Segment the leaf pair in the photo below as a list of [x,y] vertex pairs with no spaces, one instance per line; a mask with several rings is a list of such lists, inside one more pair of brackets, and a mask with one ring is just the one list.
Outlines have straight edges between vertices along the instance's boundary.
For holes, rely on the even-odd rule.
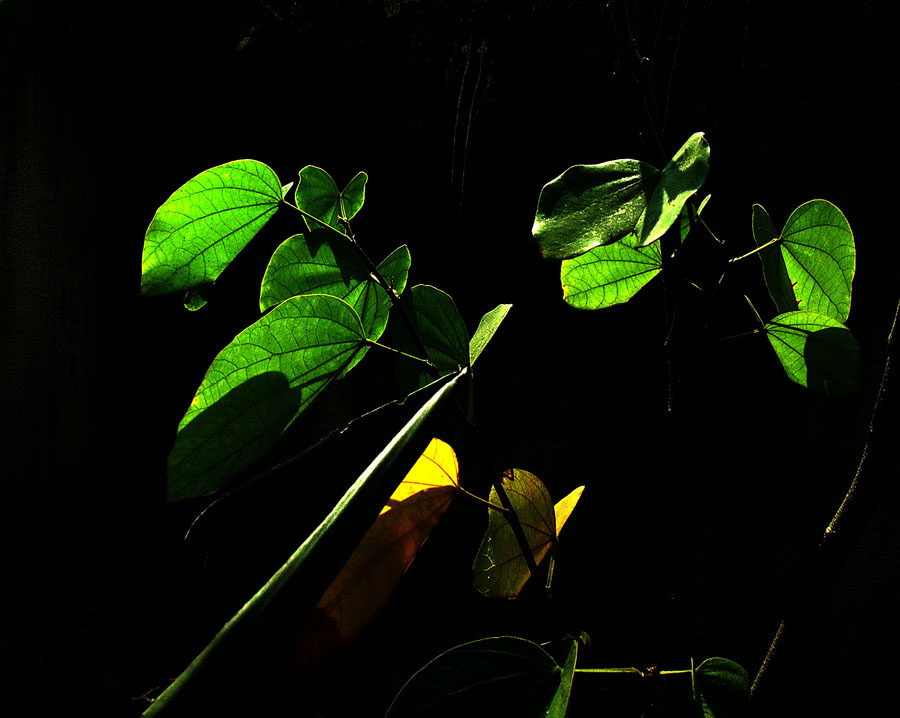
[[627,301],[659,272],[662,266],[658,241],[680,217],[686,202],[704,183],[709,170],[709,145],[702,133],[694,133],[661,171],[646,163],[635,160],[617,160],[597,165],[575,165],[548,184],[541,191],[532,232],[544,258],[562,259],[561,279],[565,302],[580,309],[598,309]]
[[[530,472],[513,468],[502,476],[501,483],[522,528],[536,566],[546,557],[581,496],[585,486],[578,487],[554,506],[548,491],[542,482]],[[474,585],[479,592],[490,597],[516,598],[530,577],[530,571],[512,527],[502,512],[491,509],[489,513],[489,524],[473,563]],[[493,505],[500,505],[500,499],[496,489],[492,487],[489,500]]]
[[791,215],[779,235],[766,211],[759,205],[753,206],[752,227],[769,293],[779,314],[763,326],[774,350],[791,381],[828,395],[847,395],[856,388],[861,365],[859,345],[844,323],[849,316],[855,263],[854,237],[846,218],[836,206],[824,200],[813,200],[798,207]]

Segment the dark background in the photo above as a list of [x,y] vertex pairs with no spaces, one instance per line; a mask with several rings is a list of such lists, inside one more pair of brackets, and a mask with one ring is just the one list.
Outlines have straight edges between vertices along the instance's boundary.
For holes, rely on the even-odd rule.
[[[176,298],[141,299],[139,269],[143,234],[156,208],[181,184],[205,168],[243,157],[265,161],[288,183],[306,163],[325,167],[342,185],[361,169],[369,174],[366,205],[353,228],[374,257],[410,245],[413,283],[431,283],[451,293],[470,328],[500,301],[515,307],[479,364],[479,426],[499,465],[530,469],[559,497],[581,483],[588,488],[565,533],[551,612],[533,590],[512,606],[473,596],[468,571],[484,520],[482,511],[454,505],[380,617],[352,648],[323,668],[261,697],[258,715],[379,715],[406,677],[436,653],[466,639],[508,632],[548,641],[552,628],[591,634],[582,665],[686,667],[689,657],[728,656],[755,673],[856,467],[877,386],[897,293],[894,224],[896,47],[890,3],[857,2],[833,11],[805,2],[529,2],[427,1],[64,3],[0,1],[0,339],[4,557],[8,715],[138,715],[146,705],[138,697],[166,685],[307,534],[406,416],[402,411],[360,428],[211,511],[187,542],[181,536],[205,503],[165,504],[165,461],[179,419],[215,353],[256,316],[255,294],[269,254],[297,225],[281,212],[219,281],[217,295],[203,312],[187,313]],[[761,202],[779,227],[798,204],[822,196],[841,207],[854,229],[859,257],[850,324],[866,360],[860,390],[850,399],[827,400],[790,384],[764,341],[738,340],[708,345],[678,449],[666,438],[662,292],[657,282],[625,306],[591,314],[569,309],[560,299],[557,264],[542,262],[529,236],[539,189],[570,165],[634,156],[660,166],[695,131],[705,131],[712,149],[706,216],[732,257],[751,248],[750,205]],[[900,636],[896,473],[890,470],[828,591],[805,610],[814,629],[789,657],[771,712],[858,716],[875,711],[892,692],[898,661],[889,652]],[[378,364],[352,375],[289,433],[285,456],[366,405]],[[709,324],[712,338],[754,327],[742,293],[771,315],[754,260],[730,271]],[[657,691],[588,678],[576,679],[572,715],[640,715]],[[707,286],[719,276],[715,264],[692,277]],[[691,598],[672,607],[673,585]],[[486,478],[470,470],[472,484],[484,491]]]

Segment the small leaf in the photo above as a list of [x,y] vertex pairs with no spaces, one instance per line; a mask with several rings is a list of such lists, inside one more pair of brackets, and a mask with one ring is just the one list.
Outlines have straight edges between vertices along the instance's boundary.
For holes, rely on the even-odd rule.
[[765,330],[771,344],[791,381],[827,395],[840,396],[852,393],[856,388],[861,367],[861,358],[858,343],[850,331],[839,321],[826,315],[803,311],[797,311],[779,315],[765,325]]
[[[545,486],[537,477],[527,471],[513,469],[505,473],[502,480],[504,488],[521,525],[536,564],[540,564],[551,548],[553,541],[573,510],[584,488],[580,487],[572,492],[555,507]],[[529,568],[509,523],[500,511],[489,510],[489,524],[473,564],[474,585],[482,594],[492,597],[515,598],[521,591],[530,576]],[[501,503],[496,490],[492,487],[489,501],[494,504]]]
[[457,492],[458,488],[458,465],[455,453],[449,444],[434,438],[425,451],[395,491],[348,561],[318,603],[312,619],[303,630],[296,648],[298,663],[303,667],[319,662],[332,652],[351,641],[383,606]]
[[469,343],[469,362],[471,366],[480,355],[497,330],[511,308],[512,304],[502,304],[484,315],[481,319]]
[[849,317],[852,283],[855,271],[855,248],[853,234],[845,217],[836,206],[825,200],[813,200],[798,207],[790,216],[781,233],[781,249],[787,273],[794,286],[793,290],[799,309],[828,315],[842,322]]
[[215,357],[179,426],[175,444],[168,459],[168,494],[171,501],[213,492],[237,473],[266,454],[299,414],[351,363],[367,343],[358,315],[348,304],[334,297],[323,295],[305,295],[287,299],[242,332]]
[[209,300],[212,290],[213,285],[204,285],[193,288],[186,291],[184,299],[184,307],[190,311],[197,311],[205,307]]
[[573,639],[560,677],[560,685],[546,714],[547,718],[566,718],[567,710],[572,688],[577,661],[578,647],[579,641]]
[[[798,308],[791,279],[788,275],[781,249],[776,245],[772,245],[758,252],[762,263],[764,279],[771,297],[778,313],[795,312]],[[752,210],[752,231],[757,247],[761,247],[778,237],[777,231],[769,215],[761,205],[755,204]]]
[[141,290],[146,295],[164,294],[182,291],[213,282],[273,215],[282,199],[281,183],[272,168],[253,160],[238,160],[209,169],[190,180],[174,192],[157,211],[147,230],[143,248]]
[[694,700],[702,711],[704,718],[742,718],[749,713],[750,684],[749,674],[738,664],[725,658],[709,658],[694,669]]
[[501,636],[474,641],[454,647],[438,656],[414,674],[400,690],[386,713],[386,718],[410,718],[415,717],[444,718],[463,716],[516,716],[520,718],[536,718],[545,716],[559,690],[562,671],[553,658],[536,643],[512,636]]
[[698,132],[691,136],[672,158],[663,170],[656,186],[646,202],[646,206],[634,229],[640,246],[646,246],[658,241],[677,220],[687,199],[699,190],[705,181],[709,170],[709,145],[703,134]]
[[[323,169],[310,165],[303,168],[299,174],[300,180],[295,191],[295,201],[300,209],[312,215],[343,234],[345,230],[340,220],[350,221],[363,205],[367,175],[361,171],[352,179],[343,192],[339,190],[331,176]],[[316,223],[305,219],[309,230],[319,229]]]
[[598,246],[614,243],[631,233],[645,209],[647,200],[660,176],[659,170],[648,164],[635,160],[623,159],[596,165],[575,165],[543,187],[540,195],[532,233],[545,259],[565,259],[577,256]]
[[[429,359],[442,376],[469,364],[469,340],[465,325],[450,295],[430,285],[415,285],[403,298],[404,306],[416,332],[424,344]],[[408,393],[433,381],[433,376],[406,359],[401,359],[398,368],[398,384]],[[421,352],[403,322],[394,322],[391,326],[391,346],[419,357]]]
[[631,234],[615,244],[597,247],[582,255],[562,262],[560,274],[564,301],[571,306],[580,309],[599,309],[623,303],[630,299],[662,270],[661,249],[657,244],[646,247],[638,247],[635,234]]

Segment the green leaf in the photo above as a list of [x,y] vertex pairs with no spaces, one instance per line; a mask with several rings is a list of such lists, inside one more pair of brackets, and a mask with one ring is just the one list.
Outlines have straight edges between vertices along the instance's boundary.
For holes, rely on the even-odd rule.
[[179,292],[213,282],[273,215],[282,199],[281,183],[273,170],[264,164],[253,160],[238,160],[209,169],[190,180],[174,192],[157,211],[146,232],[143,250],[141,289],[144,294],[151,295]]
[[645,210],[647,200],[660,177],[660,171],[649,164],[635,160],[623,159],[596,165],[578,165],[571,167],[544,187],[540,194],[532,233],[544,258],[565,259],[582,254],[598,246],[614,243],[631,233]]
[[[513,469],[504,473],[502,484],[522,527],[536,564],[540,563],[549,551],[553,542],[577,504],[584,487],[579,487],[554,506],[548,491],[540,479],[527,471]],[[474,585],[479,592],[489,597],[515,598],[521,591],[530,576],[529,568],[511,526],[501,512],[490,509],[488,527],[477,552],[473,565]],[[500,505],[500,497],[492,486],[489,501],[496,505]]]
[[703,134],[698,132],[691,136],[664,168],[656,186],[646,202],[646,206],[634,228],[640,246],[646,246],[656,242],[677,221],[687,199],[699,190],[705,181],[709,170],[709,145]]
[[547,718],[566,718],[567,710],[572,688],[577,659],[579,641],[572,639],[571,646],[560,677],[560,684],[556,694],[546,714]]
[[212,293],[212,289],[213,285],[203,285],[186,291],[184,299],[184,307],[190,311],[197,311],[206,306]]
[[560,274],[564,301],[574,307],[581,309],[599,309],[627,302],[662,269],[661,252],[658,243],[647,247],[637,246],[636,236],[631,234],[615,244],[597,247],[582,255],[562,262]]
[[[452,397],[458,381],[466,373],[465,369],[437,389],[432,397],[410,420],[351,486],[330,513],[289,559],[219,632],[178,678],[145,711],[144,716],[234,715],[235,694],[244,686],[251,691],[256,684],[247,675],[268,671],[277,661],[277,646],[287,650],[319,600],[353,552],[388,499],[430,442],[443,408]],[[252,694],[246,697],[254,701],[258,696]]]
[[781,249],[787,273],[794,286],[794,294],[799,309],[828,315],[843,322],[847,320],[850,311],[852,282],[855,271],[855,248],[853,234],[845,217],[836,206],[825,200],[813,200],[798,207],[790,216],[781,233]]
[[511,308],[512,304],[502,304],[484,315],[481,319],[478,326],[469,343],[469,364],[472,365],[480,355],[497,330]]
[[805,311],[796,311],[779,315],[765,325],[765,330],[771,344],[791,381],[824,394],[838,396],[850,394],[856,389],[861,368],[861,358],[858,343],[849,330],[839,321],[826,315]]
[[414,674],[400,690],[386,713],[386,718],[411,718],[415,716],[442,717],[476,715],[516,716],[520,718],[536,718],[545,716],[559,690],[562,671],[552,657],[537,644],[522,638],[503,636],[477,640],[454,647],[438,656]]
[[[430,285],[415,285],[403,297],[404,306],[417,335],[421,338],[427,353],[427,357],[437,369],[439,375],[450,373],[469,364],[469,340],[465,325],[450,295]],[[398,381],[407,393],[429,383],[433,378],[427,371],[402,358],[398,368]],[[410,335],[404,322],[394,321],[392,325],[390,345],[416,356],[421,356],[421,351]]]
[[690,203],[686,203],[683,208],[680,215],[680,243],[684,243],[693,225],[698,221],[699,217],[712,195],[707,194],[696,209]]
[[[345,230],[340,221],[348,221],[354,217],[364,203],[367,175],[363,172],[358,173],[348,184],[343,191],[340,191],[331,176],[323,169],[310,165],[303,168],[299,174],[300,179],[295,191],[295,201],[300,209],[312,215],[343,234]],[[319,228],[316,223],[305,220],[310,230]]]
[[[781,249],[775,245],[771,245],[759,252],[759,256],[762,263],[764,278],[770,295],[776,307],[778,313],[792,312],[798,309],[793,286],[787,271]],[[752,231],[754,239],[758,247],[763,247],[779,236],[769,215],[761,205],[755,204],[752,210]]]
[[168,497],[173,500],[206,494],[219,488],[237,473],[266,454],[292,422],[329,383],[352,363],[367,343],[358,315],[348,304],[337,298],[324,295],[305,295],[287,299],[242,332],[215,357],[179,426],[176,441],[168,460]]
[[694,700],[702,711],[704,718],[742,718],[749,713],[750,684],[749,674],[738,664],[725,658],[709,658],[694,669]]

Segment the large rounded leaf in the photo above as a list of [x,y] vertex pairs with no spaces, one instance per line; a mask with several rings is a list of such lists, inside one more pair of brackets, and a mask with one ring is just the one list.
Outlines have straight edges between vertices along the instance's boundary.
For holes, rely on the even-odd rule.
[[709,145],[703,134],[698,132],[691,136],[664,168],[652,193],[647,199],[645,208],[634,229],[639,245],[644,246],[650,245],[660,239],[678,219],[687,199],[699,190],[708,175],[710,150]]
[[838,396],[847,395],[856,389],[861,368],[861,358],[858,343],[849,330],[839,321],[826,315],[804,311],[796,311],[779,315],[765,325],[765,330],[771,344],[791,381],[824,394]]
[[562,670],[553,658],[537,644],[522,638],[502,636],[478,640],[455,647],[438,656],[412,676],[398,693],[387,712],[386,718],[405,718],[420,717],[437,718],[467,716],[515,716],[519,718],[544,718],[560,686]]
[[281,183],[273,170],[264,164],[253,160],[238,160],[209,169],[190,180],[172,194],[157,211],[146,232],[143,250],[141,289],[144,294],[162,294],[181,291],[213,282],[273,215],[282,199]]
[[815,199],[796,208],[781,231],[781,250],[788,276],[793,284],[798,309],[825,314],[842,322],[846,322],[850,312],[850,296],[856,264],[856,249],[849,223],[841,211],[830,202],[823,199]]
[[780,247],[772,243],[779,235],[769,215],[761,205],[755,204],[752,209],[752,234],[757,247],[766,247],[760,250],[759,255],[762,264],[765,283],[778,313],[784,313],[798,310],[797,301],[794,294],[794,288],[788,273]]
[[624,159],[596,165],[575,165],[543,187],[539,199],[532,233],[544,258],[564,259],[576,256],[598,246],[616,242],[632,232],[645,209],[647,199],[652,192],[660,175],[659,169],[638,160]]
[[656,243],[648,247],[639,247],[635,234],[631,234],[615,244],[597,247],[582,255],[562,262],[560,274],[564,301],[574,307],[581,309],[599,309],[623,303],[630,299],[662,270],[660,245]]
[[178,428],[176,441],[168,460],[168,493],[170,501],[205,494],[217,489],[238,472],[266,454],[281,434],[321,391],[351,363],[367,342],[357,313],[344,301],[328,295],[305,295],[287,299],[238,335],[213,361]]
[[[312,215],[324,223],[341,232],[345,231],[340,221],[348,221],[354,217],[364,203],[367,175],[362,171],[353,177],[344,190],[340,191],[331,176],[323,169],[310,165],[303,168],[299,174],[299,180],[295,192],[295,201],[300,209]],[[307,221],[310,230],[317,228],[316,223]]]

